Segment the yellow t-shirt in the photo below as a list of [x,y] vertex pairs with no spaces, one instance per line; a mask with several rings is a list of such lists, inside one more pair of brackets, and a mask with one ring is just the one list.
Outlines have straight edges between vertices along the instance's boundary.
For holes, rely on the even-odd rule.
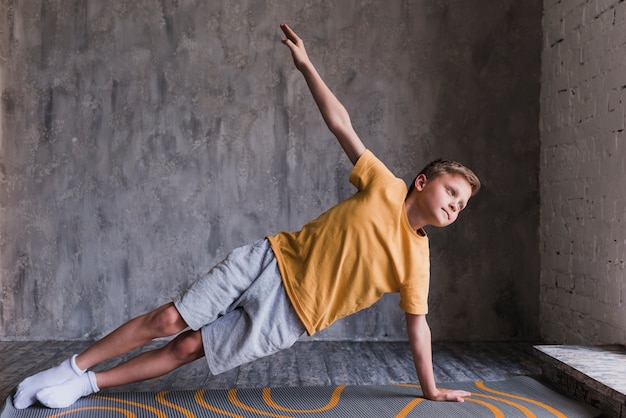
[[307,224],[298,232],[281,232],[268,238],[276,257],[286,291],[299,317],[310,335],[327,327],[337,320],[372,305],[386,293],[399,291],[401,298],[400,307],[409,314],[426,314],[429,282],[429,248],[427,236],[419,234],[411,228],[404,206],[407,189],[404,181],[395,177],[368,149],[358,160],[350,176],[350,182],[358,189],[354,195],[338,204]]

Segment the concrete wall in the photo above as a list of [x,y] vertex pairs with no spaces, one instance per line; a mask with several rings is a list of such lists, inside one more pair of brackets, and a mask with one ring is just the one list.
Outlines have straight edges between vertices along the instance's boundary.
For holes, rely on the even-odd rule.
[[[234,247],[283,229],[293,230],[354,191],[347,181],[350,165],[321,120],[302,79],[280,39],[279,22],[288,22],[300,33],[321,73],[349,110],[365,143],[400,176],[409,181],[426,162],[441,156],[460,160],[477,171],[485,187],[458,223],[444,230],[430,230],[432,251],[431,324],[435,339],[462,340],[530,339],[537,334],[538,302],[538,134],[541,2],[395,0],[380,2],[307,0],[226,1],[86,0],[0,0],[0,302],[0,337],[6,339],[85,339],[98,337],[128,319],[169,300]],[[397,296],[389,295],[371,309],[336,324],[318,338],[347,339],[404,339],[404,316],[397,307]]]
[[626,3],[617,0],[597,1],[562,1],[545,0],[543,21],[544,33],[541,108],[541,334],[547,342],[597,344],[626,343],[626,148],[625,119],[626,83]]

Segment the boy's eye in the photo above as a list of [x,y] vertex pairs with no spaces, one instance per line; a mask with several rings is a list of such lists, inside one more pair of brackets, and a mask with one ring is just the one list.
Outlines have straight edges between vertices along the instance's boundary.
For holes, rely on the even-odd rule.
[[448,192],[451,196],[455,196],[455,191],[453,189],[449,188],[448,187]]

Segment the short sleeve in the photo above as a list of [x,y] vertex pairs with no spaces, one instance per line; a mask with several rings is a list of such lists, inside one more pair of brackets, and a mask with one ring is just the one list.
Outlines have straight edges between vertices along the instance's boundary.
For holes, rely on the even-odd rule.
[[366,150],[360,157],[350,175],[349,181],[360,191],[373,186],[376,184],[385,184],[397,180],[393,173],[369,150]]

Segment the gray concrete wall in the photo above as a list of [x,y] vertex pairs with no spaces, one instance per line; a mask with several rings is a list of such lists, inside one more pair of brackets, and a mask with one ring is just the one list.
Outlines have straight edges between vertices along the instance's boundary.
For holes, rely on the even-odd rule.
[[541,103],[541,197],[541,335],[547,342],[578,344],[626,344],[626,138],[625,129],[626,93],[626,3],[617,0],[564,2],[545,0]]
[[[456,158],[476,170],[485,186],[456,224],[444,230],[430,229],[432,258],[431,323],[434,339],[464,340],[530,339],[536,335],[538,312],[538,117],[541,1],[443,1],[237,1],[75,0],[0,0],[0,285],[0,337],[4,339],[85,339],[99,337],[124,321],[171,299],[199,274],[235,247],[280,230],[293,230],[354,191],[347,181],[350,165],[321,120],[300,74],[294,68],[287,49],[280,42],[279,22],[288,22],[301,34],[318,69],[349,110],[364,141],[399,176],[409,181],[424,164],[437,157]],[[330,339],[405,339],[404,317],[397,306],[397,296],[391,295],[369,310],[347,319],[317,336]]]

